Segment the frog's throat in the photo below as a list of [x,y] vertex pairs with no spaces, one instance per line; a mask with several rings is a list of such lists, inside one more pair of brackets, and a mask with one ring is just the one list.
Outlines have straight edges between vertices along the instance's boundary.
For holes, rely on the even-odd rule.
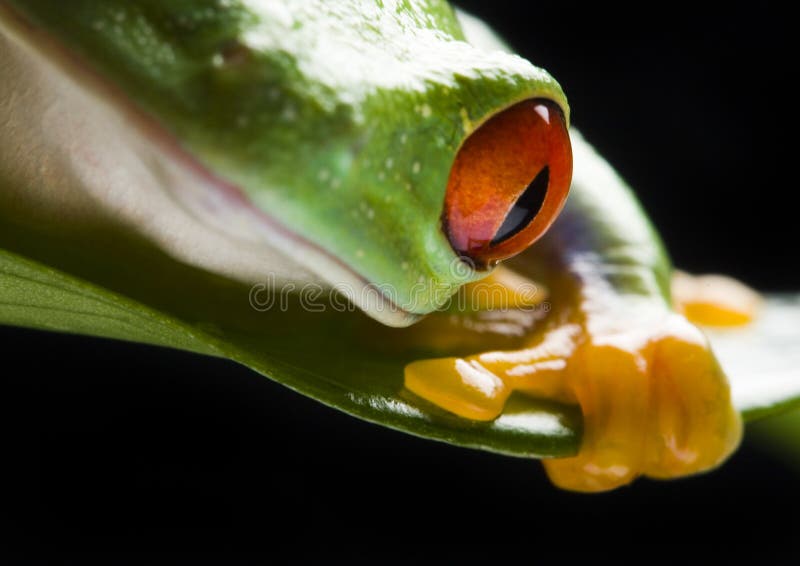
[[[75,197],[86,202],[86,196],[101,210],[94,213],[130,226],[180,261],[251,284],[267,282],[271,285],[325,284],[353,290],[349,298],[357,307],[387,326],[409,326],[421,316],[398,307],[378,287],[329,252],[283,225],[274,217],[256,207],[240,188],[222,179],[184,149],[177,138],[137,106],[121,89],[103,78],[53,37],[32,25],[0,0],[0,49],[13,51],[0,57],[5,79],[13,80],[14,58],[30,84],[16,85],[21,90],[29,86],[46,86],[59,94],[51,99],[42,96],[40,108],[28,101],[14,103],[14,91],[0,105],[3,115],[28,115],[31,122],[24,125],[49,136],[59,129],[71,147],[47,147],[54,145],[43,140],[40,146],[63,153],[52,160],[65,168],[55,176],[73,179]],[[125,192],[130,200],[123,206],[109,202],[110,187],[99,185],[108,178],[82,162],[89,156],[99,164],[117,168],[126,159],[109,154],[121,148],[138,165],[150,170],[138,176],[130,175]],[[72,125],[67,116],[80,116],[85,128],[66,132]],[[109,127],[113,136],[126,141],[121,147],[107,147]],[[47,190],[38,192],[39,199],[48,199]],[[71,193],[59,187],[59,199]],[[106,136],[89,131],[94,126]],[[32,203],[46,208],[54,203]],[[35,189],[26,198],[37,198]],[[84,142],[80,154],[74,149]],[[56,112],[56,120],[45,121]]]

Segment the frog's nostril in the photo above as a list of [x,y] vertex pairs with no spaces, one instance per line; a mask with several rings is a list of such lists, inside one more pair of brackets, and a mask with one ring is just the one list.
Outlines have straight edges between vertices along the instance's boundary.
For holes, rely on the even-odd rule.
[[569,138],[562,112],[554,102],[541,98],[521,102],[493,116],[468,137],[460,148],[451,170],[446,193],[443,217],[443,227],[455,251],[482,268],[522,252],[543,234],[557,217],[567,197],[572,176],[572,156]]

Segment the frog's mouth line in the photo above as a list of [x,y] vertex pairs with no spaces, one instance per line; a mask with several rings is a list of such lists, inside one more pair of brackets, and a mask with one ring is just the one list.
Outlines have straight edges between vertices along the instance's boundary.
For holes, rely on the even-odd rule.
[[[230,237],[230,244],[236,246],[238,234],[231,235],[225,224],[232,220],[240,226],[246,225],[250,232],[248,236],[275,250],[289,263],[299,263],[299,271],[308,270],[330,285],[345,285],[357,290],[350,298],[358,307],[375,319],[389,326],[402,327],[410,325],[422,316],[401,308],[377,286],[331,253],[293,231],[271,215],[255,206],[239,187],[221,178],[181,145],[180,140],[128,97],[120,87],[105,79],[80,57],[43,29],[37,27],[4,2],[0,0],[0,29],[15,41],[37,56],[78,87],[90,98],[111,108],[134,133],[163,157],[167,155],[170,169],[179,169],[183,181],[191,181],[192,190],[178,190],[163,182],[161,189],[205,226]],[[233,272],[225,274],[252,284],[252,274],[257,269],[250,269],[246,274]],[[167,244],[160,246],[177,259],[186,261]],[[163,181],[167,180],[163,174],[155,176]],[[308,275],[300,278],[308,281]]]

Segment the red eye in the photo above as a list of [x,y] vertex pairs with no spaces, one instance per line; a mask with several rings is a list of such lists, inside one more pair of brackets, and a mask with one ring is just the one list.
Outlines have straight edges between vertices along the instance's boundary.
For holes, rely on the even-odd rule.
[[522,101],[492,117],[471,134],[461,146],[451,170],[446,193],[443,217],[444,230],[456,252],[483,268],[520,253],[545,233],[560,212],[567,198],[572,174],[572,155],[569,137],[562,111],[554,102],[543,99]]

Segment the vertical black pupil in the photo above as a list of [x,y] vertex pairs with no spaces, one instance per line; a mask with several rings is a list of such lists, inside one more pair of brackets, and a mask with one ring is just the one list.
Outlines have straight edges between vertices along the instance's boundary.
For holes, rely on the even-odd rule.
[[545,166],[530,183],[511,208],[491,242],[491,245],[496,245],[512,237],[525,228],[539,212],[545,199],[549,181],[549,167]]

